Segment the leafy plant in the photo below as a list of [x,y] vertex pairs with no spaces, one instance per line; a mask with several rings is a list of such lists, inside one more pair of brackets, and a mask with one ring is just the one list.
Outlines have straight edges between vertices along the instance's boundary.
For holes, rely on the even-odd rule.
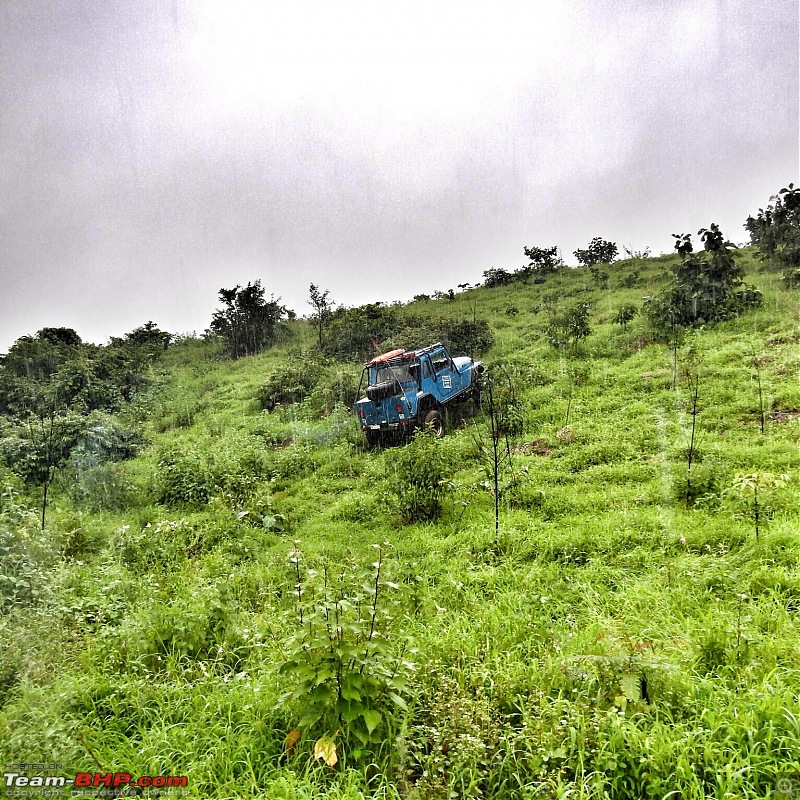
[[[516,484],[509,438],[514,432],[522,433],[523,419],[514,398],[513,386],[509,378],[506,386],[496,387],[494,379],[490,377],[486,382],[486,413],[489,423],[489,439],[488,446],[480,437],[476,437],[476,447],[490,479],[480,484],[492,493],[494,502],[495,543],[499,543],[499,509],[501,494]],[[510,477],[506,481],[505,474]]]
[[302,355],[281,365],[273,370],[259,389],[258,400],[263,410],[272,411],[279,405],[286,405],[300,402],[311,393],[320,376],[321,368],[306,356]]
[[530,263],[522,272],[527,274],[545,275],[557,272],[563,265],[563,261],[558,255],[558,250],[557,246],[546,248],[535,247],[523,247],[525,256],[529,259]]
[[623,288],[633,288],[639,284],[640,276],[639,271],[633,271],[627,275],[620,280],[620,286]]
[[214,494],[215,488],[214,477],[208,459],[199,450],[186,448],[185,450],[169,449],[162,454],[158,462],[155,482],[157,501],[169,506],[199,506],[208,502]]
[[701,229],[698,233],[703,241],[704,253],[695,255],[690,236],[686,234],[673,234],[680,261],[675,268],[671,285],[665,292],[650,301],[646,307],[648,317],[655,328],[662,333],[668,333],[678,327],[688,327],[714,323],[761,303],[761,294],[756,288],[744,285],[741,270],[734,257],[735,246],[726,241],[718,226],[712,223],[708,229]]
[[508,285],[515,279],[512,273],[502,268],[492,268],[483,272],[483,276],[484,280],[483,285],[487,288],[493,288]]
[[785,487],[789,480],[789,474],[775,474],[763,471],[756,471],[752,473],[737,473],[726,492],[729,498],[738,506],[744,509],[744,514],[753,521],[757,540],[759,537],[760,527],[763,523],[764,519],[769,517],[771,510],[768,503],[779,491]]
[[609,276],[608,272],[601,270],[595,266],[590,266],[590,272],[595,283],[598,287],[606,289],[609,287]]
[[272,297],[267,301],[259,279],[243,288],[238,285],[231,289],[219,289],[219,297],[224,307],[214,312],[209,330],[224,340],[231,358],[237,358],[258,353],[275,340],[277,326],[287,313],[287,309],[279,304],[279,299]]
[[629,304],[625,304],[619,308],[614,318],[615,324],[620,325],[625,332],[626,332],[628,323],[633,320],[638,313],[638,309],[636,306]]
[[350,564],[334,570],[325,565],[318,569],[309,567],[296,541],[289,557],[295,583],[290,592],[295,602],[287,615],[294,629],[285,645],[278,672],[292,687],[278,699],[278,707],[289,711],[296,720],[295,744],[300,733],[311,732],[319,736],[315,744],[314,758],[323,758],[330,767],[338,762],[335,738],[340,733],[349,749],[349,757],[357,760],[384,741],[397,712],[407,710],[408,683],[415,666],[405,657],[416,651],[409,649],[409,639],[402,633],[403,605],[399,597],[399,584],[386,579],[385,555],[388,544],[374,545],[376,560],[369,566]]
[[47,536],[37,525],[36,513],[25,506],[18,493],[10,485],[0,485],[0,585],[0,612],[6,612],[12,607],[38,602],[47,592],[47,582],[59,557],[58,550],[51,537]]
[[594,237],[586,249],[579,249],[573,252],[580,264],[590,267],[599,264],[609,264],[617,257],[618,251],[617,245],[612,242],[604,240],[600,237]]
[[570,345],[574,352],[579,342],[590,335],[591,329],[588,316],[590,307],[589,303],[581,302],[565,310],[552,312],[546,327],[545,332],[548,343],[556,349],[562,349]]
[[319,346],[321,350],[323,346],[323,337],[324,329],[331,316],[332,309],[335,304],[329,297],[331,291],[327,290],[322,291],[317,285],[311,282],[309,293],[309,302],[315,310],[312,319],[317,328]]
[[784,270],[784,282],[788,289],[797,284],[800,277],[800,188],[791,183],[771,198],[772,202],[766,209],[760,209],[755,217],[749,216],[744,226],[750,234],[751,242],[758,247],[763,259],[778,269]]
[[399,512],[403,521],[407,523],[431,521],[437,519],[441,515],[442,505],[448,489],[447,480],[449,476],[448,463],[442,443],[435,437],[432,431],[423,429],[416,432],[411,442],[393,455],[392,459],[397,474],[392,489],[395,500],[394,506]]

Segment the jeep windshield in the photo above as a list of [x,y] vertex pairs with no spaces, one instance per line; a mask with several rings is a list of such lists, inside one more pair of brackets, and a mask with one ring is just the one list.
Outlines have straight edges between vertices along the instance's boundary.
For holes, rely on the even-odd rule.
[[409,382],[417,382],[418,366],[415,362],[405,362],[394,365],[383,364],[374,368],[375,370],[374,376],[371,382],[374,384],[395,380],[401,384],[405,384]]

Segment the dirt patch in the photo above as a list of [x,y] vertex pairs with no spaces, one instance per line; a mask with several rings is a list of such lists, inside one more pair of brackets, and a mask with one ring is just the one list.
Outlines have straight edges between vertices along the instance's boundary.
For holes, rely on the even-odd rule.
[[533,454],[543,456],[547,456],[554,450],[546,444],[544,440],[540,439],[535,439],[529,442],[526,442],[516,446],[513,451],[516,453],[527,454]]
[[790,410],[774,410],[767,415],[767,419],[773,422],[782,423],[786,423],[791,421],[800,417],[800,410],[796,409],[792,409]]

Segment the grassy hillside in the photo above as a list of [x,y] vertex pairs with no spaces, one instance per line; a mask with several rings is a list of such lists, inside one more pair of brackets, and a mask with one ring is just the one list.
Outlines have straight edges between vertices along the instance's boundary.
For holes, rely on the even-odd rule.
[[[622,262],[609,266],[610,288],[598,288],[587,269],[563,271],[543,282],[469,290],[449,300],[416,301],[401,312],[489,320],[496,342],[483,360],[518,417],[502,470],[498,534],[486,456],[489,441],[485,416],[455,420],[446,439],[367,452],[353,415],[341,403],[360,367],[327,363],[315,352],[316,331],[295,321],[281,344],[262,354],[230,362],[213,344],[190,340],[171,347],[155,370],[153,385],[119,419],[144,433],[145,446],[132,460],[60,472],[47,531],[37,531],[36,494],[2,466],[4,591],[12,600],[0,620],[0,755],[5,763],[57,762],[65,773],[101,770],[189,778],[185,796],[284,798],[764,797],[800,784],[800,547],[797,500],[800,339],[797,296],[743,253],[746,278],[764,292],[762,308],[688,335],[675,354],[653,338],[640,315],[624,329],[612,321],[622,304],[640,304],[664,284],[674,257]],[[319,380],[307,400],[262,411],[259,390],[271,373],[295,362],[318,363]],[[543,334],[551,307],[589,301],[592,333],[574,349],[555,350]],[[426,522],[403,512],[403,486],[426,481],[441,505]],[[315,744],[338,756],[333,768],[314,758]],[[762,434],[758,381],[767,423]],[[694,421],[693,464],[686,477]]]

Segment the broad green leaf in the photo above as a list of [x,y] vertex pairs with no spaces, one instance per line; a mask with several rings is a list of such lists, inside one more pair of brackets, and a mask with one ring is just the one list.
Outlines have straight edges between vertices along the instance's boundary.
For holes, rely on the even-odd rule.
[[360,692],[356,688],[343,683],[341,687],[341,695],[344,699],[358,702],[361,701],[361,696]]
[[407,710],[408,708],[406,701],[398,694],[393,692],[389,692],[389,696],[395,704],[404,710]]
[[623,693],[628,700],[635,702],[641,699],[641,685],[639,675],[625,671],[621,677],[620,686]]
[[365,710],[361,712],[361,714],[365,721],[367,729],[370,734],[375,730],[380,723],[381,719],[381,715],[378,711],[372,710]]
[[337,710],[341,716],[342,720],[349,724],[350,724],[360,715],[360,704],[352,704],[348,702],[337,703]]

